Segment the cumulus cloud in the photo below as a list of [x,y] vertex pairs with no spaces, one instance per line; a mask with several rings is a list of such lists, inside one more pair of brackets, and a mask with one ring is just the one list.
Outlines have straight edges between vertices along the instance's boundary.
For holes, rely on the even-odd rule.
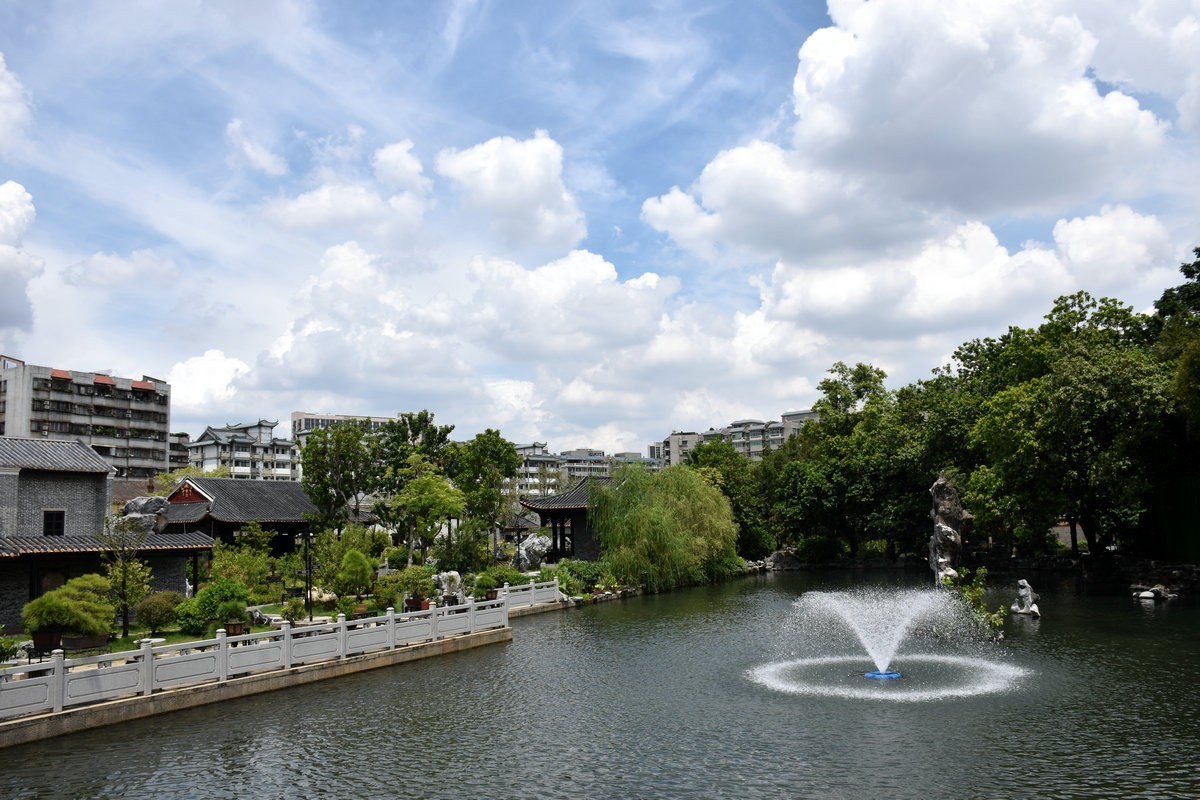
[[147,283],[162,283],[174,279],[179,273],[178,267],[172,259],[162,257],[150,250],[137,250],[125,258],[114,254],[97,253],[70,267],[64,272],[64,281],[73,285],[109,289],[116,287]]
[[172,407],[183,415],[214,416],[214,411],[226,409],[238,394],[238,381],[250,371],[250,366],[238,358],[229,356],[220,350],[212,349],[171,366],[167,379],[172,388]]
[[332,183],[323,185],[292,198],[274,200],[268,203],[264,210],[266,217],[287,228],[295,230],[352,230],[365,233],[386,234],[392,231],[408,231],[419,227],[424,211],[424,204],[421,198],[413,193],[404,192],[385,198],[373,189],[360,184],[350,183]]
[[478,287],[469,309],[471,335],[481,344],[507,357],[520,359],[593,353],[599,347],[618,347],[650,338],[656,330],[665,300],[680,287],[677,279],[649,273],[621,282],[613,265],[600,256],[586,251],[573,251],[566,257],[529,270],[514,262],[499,260],[476,260],[468,274]]
[[1102,93],[1088,73],[1098,40],[1074,15],[1056,12],[1057,5],[1026,0],[1004,3],[944,3],[933,0],[846,0],[830,4],[834,26],[815,32],[802,47],[794,88],[797,122],[793,136],[797,149],[849,174],[879,179],[891,194],[975,214],[998,209],[1035,208],[1087,195],[1146,162],[1164,142],[1165,125],[1120,90]]
[[229,159],[231,163],[243,163],[255,170],[273,176],[279,176],[287,173],[287,165],[283,158],[272,152],[264,146],[250,139],[244,131],[242,120],[234,118],[226,127],[226,136],[233,148]]
[[412,151],[414,145],[411,140],[404,140],[386,146],[375,151],[372,162],[376,177],[382,183],[400,190],[413,192],[419,194],[424,194],[431,188],[431,181],[423,175],[423,167],[421,161]]
[[30,255],[21,248],[23,237],[32,225],[36,216],[32,197],[23,186],[13,181],[7,181],[0,185],[0,329],[30,330],[33,322],[33,311],[28,292],[29,282],[42,273],[43,266],[41,260]]
[[30,122],[31,115],[24,88],[16,75],[7,69],[3,53],[0,53],[0,152],[14,144]]
[[435,165],[438,172],[454,181],[460,188],[467,206],[485,216],[491,229],[509,246],[569,249],[587,235],[583,216],[574,199],[563,183],[563,149],[546,131],[538,130],[533,139],[519,140],[508,137],[497,137],[465,150],[447,149],[438,154]]

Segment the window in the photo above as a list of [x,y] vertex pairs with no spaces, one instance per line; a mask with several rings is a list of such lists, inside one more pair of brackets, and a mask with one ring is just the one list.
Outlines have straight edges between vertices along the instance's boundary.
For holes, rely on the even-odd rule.
[[43,534],[47,536],[62,536],[65,532],[65,510],[43,510]]

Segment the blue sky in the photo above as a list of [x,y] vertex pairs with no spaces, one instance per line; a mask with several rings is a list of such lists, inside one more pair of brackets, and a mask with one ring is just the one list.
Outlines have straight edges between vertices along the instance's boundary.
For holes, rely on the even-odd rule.
[[692,2],[0,3],[0,352],[38,364],[168,378],[174,387],[172,428],[197,434],[208,424],[287,418],[292,410],[385,415],[428,407],[465,437],[490,425],[514,440],[637,452],[674,430],[701,429],[811,406],[817,383],[835,360],[868,361],[886,369],[894,387],[928,375],[962,341],[1037,322],[1058,295],[1084,289],[1147,309],[1197,242],[1197,132],[1200,128],[1200,4],[1194,0],[1010,0],[988,4],[914,0],[753,3]]

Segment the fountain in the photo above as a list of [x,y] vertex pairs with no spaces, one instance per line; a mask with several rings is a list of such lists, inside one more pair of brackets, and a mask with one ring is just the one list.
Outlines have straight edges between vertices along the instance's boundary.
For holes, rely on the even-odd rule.
[[984,643],[975,620],[954,594],[941,590],[861,590],[832,592],[808,592],[797,600],[787,629],[796,631],[797,645],[809,655],[768,664],[750,670],[749,678],[774,690],[794,694],[915,702],[998,692],[1007,689],[1027,673],[1018,667],[979,656],[974,647],[995,647]]

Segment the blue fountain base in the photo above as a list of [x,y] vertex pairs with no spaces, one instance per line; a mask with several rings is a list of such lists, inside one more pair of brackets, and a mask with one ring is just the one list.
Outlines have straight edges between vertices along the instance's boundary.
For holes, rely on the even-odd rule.
[[893,671],[880,671],[877,670],[864,673],[864,677],[875,679],[895,679],[901,677],[901,673]]

